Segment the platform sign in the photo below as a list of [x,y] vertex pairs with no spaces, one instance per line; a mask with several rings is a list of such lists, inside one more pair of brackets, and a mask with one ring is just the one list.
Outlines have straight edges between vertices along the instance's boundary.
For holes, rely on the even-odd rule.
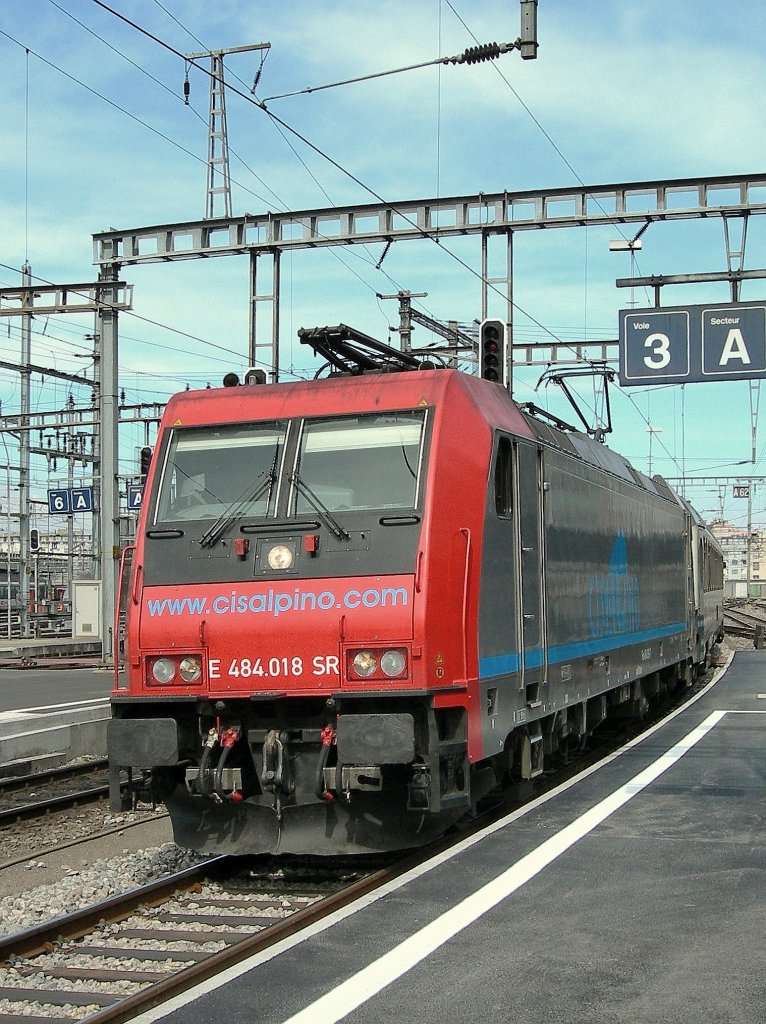
[[636,312],[621,313],[621,322],[625,340],[620,337],[621,365],[620,370],[622,383],[645,383],[661,376],[663,382],[688,378],[690,367],[690,334],[689,313],[685,310],[656,310]]
[[766,371],[766,306],[738,307],[731,310],[707,309],[702,312],[702,371],[704,376],[741,379],[743,371],[747,371],[747,375],[763,375]]
[[50,514],[70,514],[70,502],[69,491],[65,489],[48,490],[48,505]]
[[736,380],[766,377],[766,303],[761,302],[620,311],[620,383],[624,386],[637,385],[699,382],[713,380]]
[[65,489],[52,489],[48,491],[48,505],[50,514],[69,514],[93,511],[93,491],[91,486]]
[[82,487],[80,488],[72,488],[70,491],[70,505],[72,513],[83,512],[93,512],[93,493],[91,487]]
[[139,512],[142,506],[143,486],[141,485],[128,485],[127,490],[127,501],[128,511],[133,512]]

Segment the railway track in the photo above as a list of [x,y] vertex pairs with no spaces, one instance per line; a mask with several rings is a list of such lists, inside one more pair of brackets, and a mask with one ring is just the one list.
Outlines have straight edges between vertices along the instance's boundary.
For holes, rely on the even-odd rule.
[[108,796],[108,763],[105,758],[94,761],[68,765],[22,776],[16,776],[0,779],[0,825],[43,816],[54,811],[63,810],[104,799]]
[[96,758],[89,761],[79,761],[22,775],[13,775],[0,778],[0,796],[7,793],[48,784],[54,784],[71,779],[107,772],[108,766],[108,758]]
[[733,636],[736,636],[755,639],[756,630],[760,627],[766,631],[766,609],[759,610],[758,606],[747,608],[728,606],[724,610],[724,625],[726,632]]
[[412,862],[359,872],[350,880],[348,866],[328,879],[324,868],[322,880],[305,878],[292,882],[258,877],[226,877],[235,858],[219,858],[106,902],[0,940],[0,1024],[87,1019],[90,1024],[119,1024],[286,938],[395,877]]
[[[166,810],[142,803],[132,812],[112,816],[105,805],[108,794],[107,759],[98,759],[87,763],[78,763],[27,775],[0,779],[0,873],[19,864],[34,863],[36,858],[51,856],[93,840],[101,840],[168,817]],[[4,931],[0,919],[0,934]]]

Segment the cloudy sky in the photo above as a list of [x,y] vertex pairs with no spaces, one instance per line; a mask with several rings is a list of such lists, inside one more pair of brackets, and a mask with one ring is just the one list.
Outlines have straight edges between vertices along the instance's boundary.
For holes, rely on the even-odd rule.
[[[766,86],[766,6],[708,0],[539,0],[539,59],[523,62],[516,52],[474,67],[440,65],[309,93],[301,90],[450,56],[478,43],[515,41],[519,33],[518,0],[310,0],[117,0],[100,6],[95,0],[0,0],[0,71],[4,111],[0,166],[0,287],[17,286],[26,259],[36,280],[58,284],[94,280],[93,232],[202,219],[205,212],[209,77],[175,55],[269,41],[271,50],[226,57],[227,98],[233,213],[297,210],[445,196],[724,175],[754,175],[766,169],[766,141],[759,98]],[[377,298],[401,289],[428,293],[418,306],[435,318],[469,324],[480,316],[480,241],[469,236],[438,247],[425,240],[394,245],[378,270],[382,246],[299,251],[282,258],[281,348],[285,375],[306,376],[316,369],[295,337],[299,328],[344,322],[395,343],[396,303]],[[134,285],[134,311],[120,317],[120,382],[128,402],[161,402],[176,389],[218,384],[226,371],[247,365],[248,259],[235,257],[125,268],[122,277]],[[759,474],[766,435],[758,423],[756,466],[749,463],[755,390],[741,382],[668,388],[612,389],[613,446],[646,471],[665,476]],[[614,281],[631,273],[629,254],[609,252],[609,240],[634,233],[628,226],[517,233],[514,254],[515,333],[518,341],[614,339],[630,295]],[[720,271],[727,266],[722,221],[714,219],[652,225],[643,236],[634,271],[642,275]],[[92,318],[71,315],[35,319],[31,361],[70,373],[90,373]],[[41,411],[90,402],[90,390],[67,382],[34,378],[32,406]],[[543,368],[518,366],[513,395],[573,418],[558,389],[536,387]],[[725,303],[729,287],[722,283],[665,289],[664,304]],[[750,218],[745,266],[764,267],[764,218]],[[4,415],[19,412],[19,374],[0,368],[0,398]],[[19,359],[19,323],[0,321],[0,360]],[[687,492],[710,519],[721,510],[719,488],[690,487]],[[125,432],[121,472],[131,474],[141,434]],[[56,485],[63,471],[38,463],[36,485]],[[726,514],[743,523],[746,508],[726,494]],[[756,281],[743,285],[742,300],[761,299],[764,285]],[[766,485],[756,490],[755,514],[766,521]],[[258,72],[257,96],[288,128],[255,104],[250,90]],[[597,401],[589,384],[578,385],[587,409]],[[651,306],[652,294],[634,294],[635,306]],[[189,72],[189,104],[183,101],[185,71]],[[434,340],[420,328],[414,343]]]

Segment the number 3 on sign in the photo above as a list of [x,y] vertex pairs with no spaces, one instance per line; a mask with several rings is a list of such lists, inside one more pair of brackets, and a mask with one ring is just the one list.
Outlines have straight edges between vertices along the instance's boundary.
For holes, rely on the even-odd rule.
[[670,340],[667,335],[660,333],[655,333],[648,336],[644,341],[644,347],[653,349],[652,356],[645,356],[643,360],[644,364],[650,369],[657,370],[667,367],[670,362],[671,358],[669,349],[670,345]]

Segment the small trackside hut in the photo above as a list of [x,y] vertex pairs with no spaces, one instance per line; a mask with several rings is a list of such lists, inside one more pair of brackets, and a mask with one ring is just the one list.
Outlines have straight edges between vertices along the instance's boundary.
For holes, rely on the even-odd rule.
[[124,640],[124,667],[115,680],[109,736],[113,807],[120,803],[119,769],[141,770],[141,785],[167,804],[178,844],[209,852],[361,853],[416,846],[442,833],[493,791],[536,776],[609,716],[642,715],[650,701],[675,684],[689,682],[722,630],[722,558],[703,522],[658,478],[650,481],[609,449],[576,432],[562,432],[522,412],[501,386],[448,368],[424,368],[414,356],[392,363],[378,342],[349,366],[349,344],[328,378],[288,384],[249,384],[177,395],[167,405],[148,475],[136,543],[125,555],[117,620]]

